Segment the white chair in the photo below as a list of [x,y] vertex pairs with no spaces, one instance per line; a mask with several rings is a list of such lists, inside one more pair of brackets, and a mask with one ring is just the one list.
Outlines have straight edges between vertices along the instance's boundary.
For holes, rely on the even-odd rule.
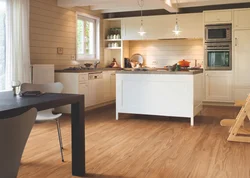
[[[21,90],[22,92],[29,91],[39,91],[47,93],[61,93],[63,89],[63,85],[61,83],[57,82],[58,83],[40,84],[35,84],[25,83],[21,85]],[[37,115],[36,121],[38,122],[49,121],[53,120],[56,121],[57,128],[61,154],[62,162],[64,162],[63,150],[63,146],[61,132],[59,117],[63,114],[52,114],[53,108],[42,111],[39,111]]]
[[0,178],[13,178],[17,177],[21,159],[25,146],[33,126],[36,118],[37,112],[38,111],[34,108],[26,112],[21,115],[11,118],[1,118],[0,121],[0,174]]

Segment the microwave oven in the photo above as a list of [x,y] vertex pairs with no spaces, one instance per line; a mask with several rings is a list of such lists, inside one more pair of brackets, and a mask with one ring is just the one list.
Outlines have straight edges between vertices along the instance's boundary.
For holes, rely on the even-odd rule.
[[205,41],[206,43],[223,42],[231,42],[232,40],[232,25],[230,24],[225,24],[221,25],[206,25],[205,28]]

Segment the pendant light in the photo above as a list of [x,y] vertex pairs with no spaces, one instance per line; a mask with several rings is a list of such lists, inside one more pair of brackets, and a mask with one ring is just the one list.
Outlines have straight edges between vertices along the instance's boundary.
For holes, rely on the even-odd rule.
[[[180,32],[181,33],[178,22],[178,15],[176,10],[176,20],[175,27],[173,31],[175,35],[175,36],[179,36]],[[178,10],[178,4],[177,0],[176,1],[176,6]]]
[[143,25],[143,13],[142,9],[144,5],[144,0],[138,0],[138,4],[141,9],[141,24],[140,29],[138,33],[139,33],[139,35],[143,37],[146,33],[144,30]]

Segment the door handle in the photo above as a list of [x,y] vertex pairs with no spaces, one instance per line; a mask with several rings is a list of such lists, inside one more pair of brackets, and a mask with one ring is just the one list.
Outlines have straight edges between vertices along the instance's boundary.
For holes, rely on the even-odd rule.
[[235,38],[235,46],[238,46],[238,38]]

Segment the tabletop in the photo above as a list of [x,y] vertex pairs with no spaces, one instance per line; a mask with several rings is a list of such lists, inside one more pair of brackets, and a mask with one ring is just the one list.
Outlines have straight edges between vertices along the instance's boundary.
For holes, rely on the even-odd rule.
[[33,97],[26,97],[14,96],[12,91],[7,91],[9,92],[0,92],[0,119],[3,118],[12,117],[21,114],[24,110],[28,110],[33,107],[35,107],[38,111],[61,106],[68,104],[72,104],[77,102],[82,99],[84,102],[84,95],[66,94],[50,93],[46,93],[42,95]]

